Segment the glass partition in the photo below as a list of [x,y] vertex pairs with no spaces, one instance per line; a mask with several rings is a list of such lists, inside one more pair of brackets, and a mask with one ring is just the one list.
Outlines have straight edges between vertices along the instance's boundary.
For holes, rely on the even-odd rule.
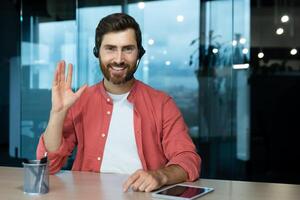
[[[64,59],[68,62],[77,63],[76,56],[76,46],[77,36],[76,31],[75,8],[76,2],[61,3],[59,7],[54,4],[49,4],[52,2],[43,1],[39,4],[34,4],[31,8],[27,1],[23,1],[21,13],[21,72],[20,80],[21,90],[20,131],[20,156],[31,159],[35,158],[35,150],[40,135],[45,129],[48,119],[51,103],[51,88],[53,76],[57,61]],[[65,6],[65,9],[59,9]]]
[[199,151],[203,159],[203,164],[202,173],[204,177],[213,178],[217,177],[227,179],[243,177],[244,163],[249,157],[249,116],[248,87],[247,83],[249,63],[250,17],[250,0],[244,0],[236,1],[228,0],[222,1],[201,1],[200,8],[200,24],[199,49],[200,53],[199,58],[199,66],[197,72],[197,76],[199,83],[199,138],[198,143]]
[[[102,76],[99,70],[98,60],[93,56],[92,51],[94,43],[94,38],[95,28],[101,18],[110,13],[117,12],[121,12],[121,5],[108,6],[104,5],[94,5],[90,8],[88,2],[78,2],[73,0],[58,5],[51,1],[44,2],[45,4],[39,5],[32,11],[29,7],[27,0],[23,2],[21,21],[22,31],[21,54],[21,78],[20,83],[21,87],[20,134],[20,147],[19,156],[32,159],[35,159],[35,152],[39,137],[44,130],[47,124],[51,105],[51,89],[53,77],[57,62],[62,59],[74,65],[73,81],[72,86],[75,90],[85,83],[90,85],[94,84],[100,80]],[[78,3],[82,6],[78,8]],[[65,7],[69,9],[61,9]]]
[[191,0],[187,4],[185,0],[168,0],[166,1],[153,1],[142,3],[135,3],[129,4],[128,9],[129,14],[133,16],[141,26],[143,37],[143,45],[146,51],[141,63],[137,72],[137,78],[150,85],[155,88],[165,91],[174,98],[182,113],[190,129],[191,136],[196,140],[198,136],[198,81],[195,73],[196,65],[190,65],[190,56],[194,54],[198,55],[197,46],[191,46],[191,42],[199,36],[199,0]]

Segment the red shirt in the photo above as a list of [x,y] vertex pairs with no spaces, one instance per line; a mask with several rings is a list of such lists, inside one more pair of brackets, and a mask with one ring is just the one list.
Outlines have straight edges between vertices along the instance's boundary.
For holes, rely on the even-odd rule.
[[[199,177],[201,160],[188,133],[188,129],[180,112],[172,98],[160,91],[154,89],[135,79],[135,82],[127,98],[129,102],[133,104],[134,114],[134,132],[139,156],[144,170],[156,170],[165,166],[176,164],[180,166],[187,172],[189,181],[194,181]],[[77,151],[72,170],[81,171],[88,171],[99,172],[110,122],[113,108],[113,104],[112,100],[105,90],[103,81],[87,89],[70,109],[64,122],[62,143],[59,149],[55,152],[48,152],[48,159],[50,160],[49,169],[51,174],[58,172],[71,154],[75,146],[77,146]],[[45,147],[42,134],[37,149],[37,158],[40,159],[47,151]]]

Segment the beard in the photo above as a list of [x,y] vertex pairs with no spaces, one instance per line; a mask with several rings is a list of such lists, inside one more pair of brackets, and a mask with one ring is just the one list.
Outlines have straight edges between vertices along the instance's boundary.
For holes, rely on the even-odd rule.
[[[137,68],[137,66],[134,66],[124,62],[120,63],[119,64],[114,62],[112,63],[107,64],[106,67],[102,62],[100,58],[100,66],[102,73],[105,78],[105,79],[114,84],[117,85],[123,84],[133,79],[134,78],[134,74]],[[124,73],[112,73],[111,70],[113,70],[113,67],[120,68],[121,68],[120,72],[122,70],[124,70]],[[125,72],[126,70],[126,74]]]

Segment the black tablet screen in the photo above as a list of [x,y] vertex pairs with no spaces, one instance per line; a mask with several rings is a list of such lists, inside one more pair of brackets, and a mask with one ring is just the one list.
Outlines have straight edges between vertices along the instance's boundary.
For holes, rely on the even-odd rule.
[[201,194],[205,192],[205,190],[204,188],[200,188],[184,186],[177,185],[175,186],[160,192],[158,194],[168,195],[173,196],[180,197],[191,198],[197,195]]

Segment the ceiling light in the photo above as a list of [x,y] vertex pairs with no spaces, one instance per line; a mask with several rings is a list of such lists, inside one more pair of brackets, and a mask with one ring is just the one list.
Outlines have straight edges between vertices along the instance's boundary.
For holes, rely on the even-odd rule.
[[218,53],[218,49],[217,48],[213,48],[212,51],[215,55],[216,54]]
[[176,18],[178,22],[183,22],[184,18],[184,16],[182,15],[178,15]]
[[237,45],[237,41],[235,40],[233,40],[232,43],[233,46],[236,46]]
[[297,53],[297,49],[293,48],[292,50],[291,48],[290,54],[292,55],[296,55]]
[[281,18],[281,22],[284,23],[285,23],[289,21],[289,16],[287,15],[283,15]]
[[258,58],[260,58],[260,59],[264,57],[264,53],[263,52],[259,52],[258,54]]
[[243,54],[246,54],[250,51],[246,48],[244,48],[242,51]]
[[154,44],[154,40],[153,39],[149,39],[148,42],[149,45],[153,45]]
[[240,38],[239,42],[242,44],[245,44],[246,43],[246,39],[244,38]]
[[145,3],[143,2],[139,2],[138,5],[139,10],[140,9],[144,9],[145,7]]
[[171,65],[171,62],[170,61],[166,61],[165,64],[167,66]]
[[249,63],[244,63],[246,64],[235,64],[233,65],[233,69],[248,69],[249,67]]
[[279,35],[283,34],[284,33],[284,29],[283,28],[279,28],[276,30],[276,34]]

